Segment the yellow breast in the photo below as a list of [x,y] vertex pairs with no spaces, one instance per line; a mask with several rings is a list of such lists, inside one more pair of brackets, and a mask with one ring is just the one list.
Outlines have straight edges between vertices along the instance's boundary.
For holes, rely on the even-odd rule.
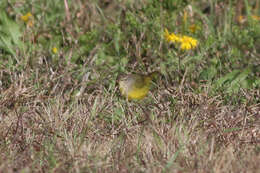
[[130,100],[140,100],[144,98],[148,94],[151,82],[151,77],[146,76],[142,76],[140,80],[140,77],[138,78],[135,77],[137,76],[129,76],[132,78],[126,78],[126,79],[119,82],[119,88],[122,95]]
[[129,100],[135,99],[138,100],[143,99],[146,95],[147,97],[147,95],[149,91],[149,87],[144,87],[142,88],[134,89],[130,91],[129,91],[127,96]]

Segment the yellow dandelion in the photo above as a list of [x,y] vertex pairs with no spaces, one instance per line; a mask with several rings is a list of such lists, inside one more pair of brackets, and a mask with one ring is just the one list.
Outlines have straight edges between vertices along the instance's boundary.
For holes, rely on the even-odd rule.
[[21,20],[22,20],[27,23],[32,17],[32,15],[29,11],[28,13],[22,16],[21,15]]
[[33,17],[31,13],[29,12],[25,14],[26,15],[21,16],[21,20],[25,22],[28,26],[32,27],[33,25]]
[[189,28],[190,32],[194,33],[198,30],[200,29],[196,24],[192,24]]
[[165,29],[164,33],[164,37],[169,43],[170,41],[170,35],[167,29]]
[[192,47],[193,48],[197,47],[198,42],[197,41],[197,40],[191,37],[188,37],[188,40]]
[[55,55],[58,51],[59,50],[55,47],[54,48],[53,46],[52,51]]
[[[237,17],[237,21],[241,24],[245,23],[247,21],[247,17],[245,16],[240,15],[240,16]],[[260,17],[256,15],[251,15],[251,18],[256,21],[260,21]]]
[[260,21],[260,17],[256,15],[253,15],[251,16],[253,20]]
[[182,51],[183,50],[188,50],[192,49],[191,44],[187,42],[182,42],[180,47]]
[[180,38],[176,35],[173,33],[170,34],[167,29],[165,29],[165,33],[164,34],[166,41],[170,42],[171,43],[179,42]]
[[237,21],[241,24],[245,22],[245,20],[246,20],[244,16],[241,15],[237,17]]
[[170,35],[169,39],[170,37],[170,42],[175,43],[176,42],[180,42],[180,37],[176,35],[174,33],[170,34]]
[[184,36],[173,34],[175,33],[169,33],[167,29],[165,29],[165,31],[164,35],[166,40],[170,43],[176,43],[180,45],[180,49],[183,50],[188,50],[196,48],[198,44],[198,41],[195,39],[191,37],[187,36],[184,35]]
[[180,48],[183,50],[189,50],[197,47],[198,42],[197,41],[197,40],[191,37],[187,36],[182,36],[181,40],[181,44]]

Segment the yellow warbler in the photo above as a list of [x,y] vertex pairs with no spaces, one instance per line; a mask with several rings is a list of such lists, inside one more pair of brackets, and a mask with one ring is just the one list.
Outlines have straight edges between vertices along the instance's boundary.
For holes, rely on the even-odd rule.
[[142,74],[131,74],[120,76],[118,82],[120,91],[123,96],[130,100],[140,100],[144,98],[148,94],[151,84],[152,79],[156,77],[159,73],[160,72],[153,72],[146,75]]

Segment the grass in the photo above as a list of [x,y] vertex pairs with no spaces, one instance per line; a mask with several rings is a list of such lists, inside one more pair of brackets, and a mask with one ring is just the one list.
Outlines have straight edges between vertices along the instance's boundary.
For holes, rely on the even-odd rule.
[[[260,168],[260,120],[260,69],[260,38],[259,1],[216,1],[209,3],[205,1],[156,1],[152,0],[140,1],[66,1],[12,1],[2,0],[0,4],[0,159],[0,172],[257,172]],[[162,74],[153,85],[149,94],[144,100],[129,102],[120,96],[116,82],[117,76],[122,73],[146,73],[157,70]],[[165,38],[165,29],[174,34],[192,37],[198,41],[198,45],[192,50],[181,50],[181,43],[169,43]]]

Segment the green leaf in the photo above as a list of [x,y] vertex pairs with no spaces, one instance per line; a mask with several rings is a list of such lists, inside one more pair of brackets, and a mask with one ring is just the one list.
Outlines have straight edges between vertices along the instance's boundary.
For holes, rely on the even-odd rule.
[[15,53],[15,49],[17,48],[21,49],[23,48],[23,44],[20,39],[20,38],[22,35],[21,31],[20,33],[20,29],[19,25],[9,18],[8,17],[4,11],[0,12],[0,48],[14,56],[16,55]]
[[227,93],[232,93],[237,92],[241,89],[240,88],[250,89],[248,88],[252,87],[255,82],[255,80],[250,78],[250,76],[248,76],[252,73],[252,69],[251,68],[247,68],[244,70],[234,70],[223,77],[222,77],[215,82],[214,86],[216,89],[220,89],[221,88],[225,89]]
[[210,67],[204,70],[200,73],[200,79],[205,80],[211,80],[215,77],[213,76],[216,76],[217,72],[216,68],[214,66],[210,66]]

